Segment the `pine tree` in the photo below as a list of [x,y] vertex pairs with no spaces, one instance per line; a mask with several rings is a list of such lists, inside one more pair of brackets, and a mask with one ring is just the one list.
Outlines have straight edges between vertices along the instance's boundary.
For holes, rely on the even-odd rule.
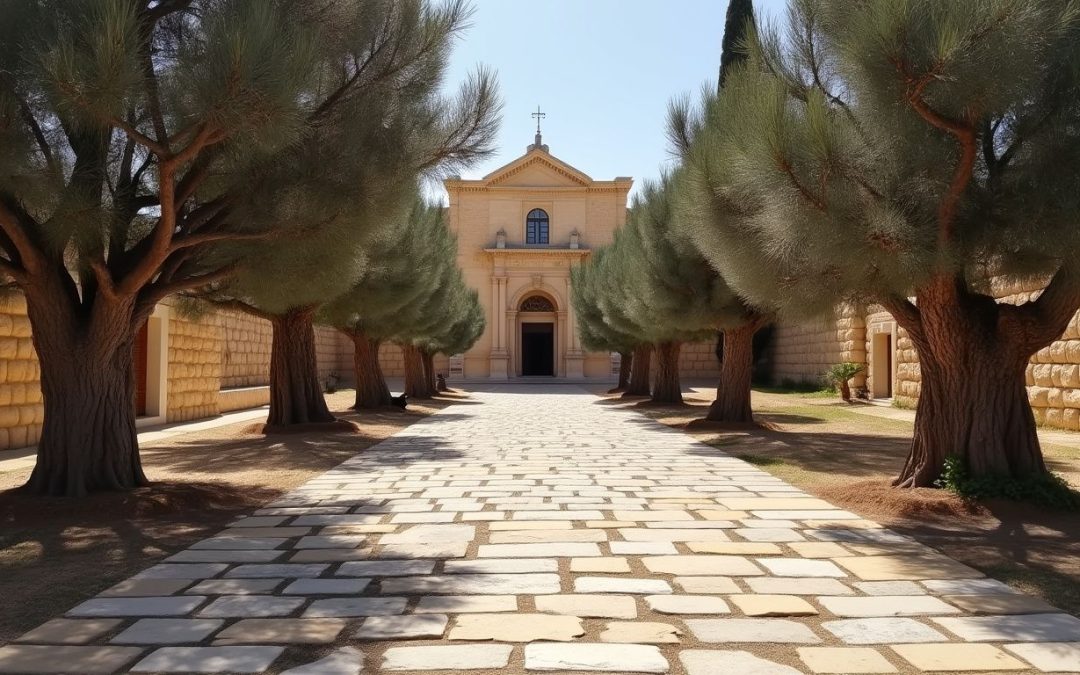
[[[771,30],[754,37],[748,64],[731,71],[721,95],[705,98],[694,152],[700,175],[714,195],[715,218],[702,218],[697,243],[726,279],[752,303],[775,304],[785,317],[829,312],[839,300],[870,300],[886,308],[908,333],[919,353],[922,386],[910,456],[896,485],[929,487],[939,478],[947,456],[956,455],[972,475],[1023,478],[1044,474],[1045,468],[1025,387],[1025,369],[1032,354],[1058,338],[1080,305],[1080,277],[1077,273],[1080,145],[1080,15],[1072,3],[1043,0],[849,3],[797,0],[792,4],[785,41]],[[1007,282],[1035,276],[1048,281],[1038,298],[1017,304],[996,301],[988,289],[992,278]]]

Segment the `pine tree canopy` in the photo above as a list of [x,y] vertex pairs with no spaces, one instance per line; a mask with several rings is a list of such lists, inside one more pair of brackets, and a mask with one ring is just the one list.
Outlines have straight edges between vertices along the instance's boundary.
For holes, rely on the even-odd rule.
[[785,31],[762,29],[747,40],[748,60],[732,69],[721,95],[707,94],[689,127],[690,148],[683,160],[698,193],[713,198],[697,200],[694,241],[729,283],[753,305],[776,305],[786,315],[803,316],[829,310],[839,298],[869,297],[881,302],[903,300],[936,275],[957,276],[974,289],[992,275],[1055,277],[1047,298],[1057,298],[1061,287],[1075,288],[1074,262],[1080,252],[1080,184],[1080,8],[1064,0],[920,0],[847,3],[822,0],[792,0]]

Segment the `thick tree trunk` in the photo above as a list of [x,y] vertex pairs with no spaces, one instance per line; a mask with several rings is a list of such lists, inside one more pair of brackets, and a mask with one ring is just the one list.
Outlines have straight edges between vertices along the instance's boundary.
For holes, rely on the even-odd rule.
[[919,354],[921,382],[912,446],[904,469],[893,484],[904,487],[932,487],[941,475],[946,457],[955,456],[964,462],[970,475],[998,475],[1018,478],[1046,472],[1025,385],[1025,370],[1031,354],[1036,350],[1026,337],[1025,326],[1007,319],[1017,309],[997,305],[992,298],[967,292],[962,281],[937,280],[919,291],[917,316],[897,318],[907,328]]
[[26,295],[34,345],[39,357],[44,408],[43,427],[37,450],[37,461],[26,486],[29,491],[45,495],[78,497],[94,491],[131,489],[148,483],[141,466],[136,435],[134,344],[137,329],[150,313],[149,308],[137,316],[133,308],[135,302],[100,298],[84,322],[65,311],[68,307],[62,293],[49,293],[48,285],[43,284]]
[[624,397],[637,396],[648,396],[650,392],[650,364],[653,345],[643,345],[636,348],[633,353],[630,380],[623,394]]
[[271,318],[273,332],[270,375],[270,407],[267,423],[267,427],[282,427],[295,425],[329,423],[336,420],[327,407],[318,376],[313,320],[314,308],[302,307]]
[[436,379],[436,375],[434,367],[434,353],[430,353],[421,349],[421,358],[424,369],[424,374],[428,397],[435,397],[438,393],[438,389]]
[[657,368],[651,398],[654,403],[683,403],[678,365],[681,343],[674,341],[658,343],[656,347],[657,355]]
[[354,345],[354,367],[356,383],[356,389],[354,409],[373,409],[390,406],[392,396],[387,384],[378,359],[380,341],[369,337],[364,332],[347,332]]
[[628,352],[620,352],[620,366],[616,391],[623,391],[629,387],[634,353],[630,351]]
[[740,423],[753,423],[751,403],[751,389],[753,358],[753,336],[759,326],[759,322],[752,321],[742,326],[724,331],[720,381],[718,385],[716,398],[710,406],[706,419],[710,421]]
[[405,377],[404,392],[408,398],[427,399],[431,397],[428,390],[422,354],[420,349],[410,344],[403,344]]

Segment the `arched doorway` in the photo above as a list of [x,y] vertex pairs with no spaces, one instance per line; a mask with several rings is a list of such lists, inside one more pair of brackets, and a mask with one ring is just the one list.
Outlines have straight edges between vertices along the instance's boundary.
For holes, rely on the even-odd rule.
[[555,376],[556,324],[556,308],[553,302],[546,296],[535,294],[525,298],[519,306],[519,318],[520,330],[519,345],[521,376]]

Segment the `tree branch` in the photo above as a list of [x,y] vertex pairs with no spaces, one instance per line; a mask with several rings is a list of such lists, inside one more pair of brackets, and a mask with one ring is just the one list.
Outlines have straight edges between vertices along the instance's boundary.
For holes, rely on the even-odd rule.
[[827,210],[827,206],[823,199],[816,196],[812,193],[803,185],[799,181],[795,174],[792,166],[785,157],[781,156],[777,158],[777,165],[779,169],[789,177],[791,183],[806,200],[811,203],[814,207],[823,212]]
[[1030,354],[1048,345],[1059,338],[1065,330],[1080,306],[1080,275],[1071,267],[1063,265],[1052,277],[1050,281],[1038,298],[1020,305],[1000,305],[999,321],[1004,329],[1021,336],[1021,342]]
[[165,283],[151,285],[144,288],[141,301],[156,303],[169,296],[178,293],[203,287],[218,281],[222,281],[231,277],[236,273],[238,265],[230,264],[215,271],[186,277]]

